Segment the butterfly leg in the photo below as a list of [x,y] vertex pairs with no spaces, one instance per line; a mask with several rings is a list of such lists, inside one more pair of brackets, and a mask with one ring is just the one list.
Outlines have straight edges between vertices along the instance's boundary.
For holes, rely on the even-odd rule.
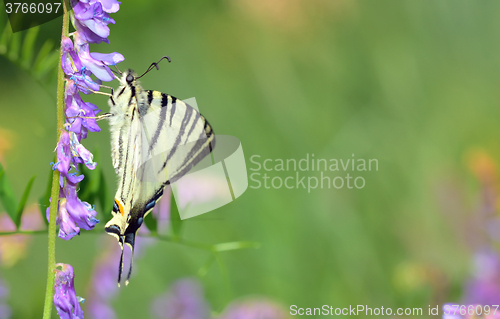
[[96,117],[95,116],[96,121],[97,121],[110,118],[111,117],[115,114],[112,113],[104,113],[100,115]]
[[92,92],[92,93],[99,94],[107,96],[112,97],[112,94],[98,91],[95,91],[91,89],[88,90]]
[[109,113],[105,113],[98,116],[89,117],[85,116],[80,116],[68,117],[68,119],[82,118],[89,119],[96,119],[96,121],[103,120],[103,119],[107,119],[113,116],[115,114]]

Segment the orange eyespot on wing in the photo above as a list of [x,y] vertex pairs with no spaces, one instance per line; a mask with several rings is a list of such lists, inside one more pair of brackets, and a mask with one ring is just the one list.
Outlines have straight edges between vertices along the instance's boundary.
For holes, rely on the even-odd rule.
[[119,200],[115,198],[115,205],[117,206],[118,210],[123,217],[124,215],[124,210],[122,205]]

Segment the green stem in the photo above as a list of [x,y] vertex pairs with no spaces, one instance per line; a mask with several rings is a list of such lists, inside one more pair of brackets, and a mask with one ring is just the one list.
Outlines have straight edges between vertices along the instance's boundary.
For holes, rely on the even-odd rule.
[[146,237],[150,237],[157,238],[161,240],[170,242],[175,243],[189,247],[205,250],[209,251],[213,251],[214,246],[213,245],[196,242],[191,241],[176,237],[174,237],[163,235],[157,235],[155,236],[143,236]]
[[[50,319],[53,306],[53,300],[54,272],[56,263],[55,254],[56,228],[56,220],[59,198],[59,178],[60,174],[58,170],[54,170],[52,180],[50,214],[48,230],[48,259],[47,282],[43,314],[43,319]],[[61,67],[62,53],[62,48],[60,52],[58,68],[57,97],[57,142],[64,127],[64,96],[65,76]],[[62,37],[68,37],[69,33],[69,16],[67,4],[65,0],[62,1],[64,13],[63,16]]]

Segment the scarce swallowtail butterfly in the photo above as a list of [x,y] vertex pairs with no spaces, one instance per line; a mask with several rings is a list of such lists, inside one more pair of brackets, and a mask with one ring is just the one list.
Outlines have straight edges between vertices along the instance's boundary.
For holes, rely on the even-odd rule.
[[[171,95],[151,90],[143,90],[137,80],[156,66],[157,69],[157,63],[153,63],[144,74],[138,77],[132,70],[124,71],[118,79],[121,85],[111,93],[109,100],[110,112],[100,116],[99,120],[105,118],[109,120],[111,135],[112,163],[119,178],[118,188],[115,196],[111,219],[105,226],[105,231],[116,238],[122,250],[119,266],[118,286],[120,284],[123,268],[123,253],[124,245],[129,245],[133,255],[136,233],[163,193],[164,187],[178,180],[212,151],[215,146],[215,136],[211,127],[205,118],[194,108]],[[132,257],[126,282],[128,284],[132,269],[133,257]]]

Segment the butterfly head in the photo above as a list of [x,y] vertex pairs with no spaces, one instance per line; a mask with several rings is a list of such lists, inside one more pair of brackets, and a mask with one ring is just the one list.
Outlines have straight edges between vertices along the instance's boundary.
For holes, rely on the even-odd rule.
[[142,89],[138,83],[137,76],[134,71],[129,69],[130,70],[124,71],[119,79],[120,85],[117,89],[113,91],[108,103],[111,109],[111,113],[118,115],[123,115],[127,113],[129,109],[129,106],[133,100]]
[[125,71],[122,74],[120,81],[123,86],[130,86],[128,87],[134,86],[136,85],[137,75],[133,70],[129,69]]

